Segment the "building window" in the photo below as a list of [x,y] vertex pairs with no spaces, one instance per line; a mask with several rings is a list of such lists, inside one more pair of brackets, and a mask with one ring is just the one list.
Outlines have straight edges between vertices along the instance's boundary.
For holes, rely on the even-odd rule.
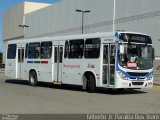
[[29,45],[28,52],[28,58],[31,59],[35,59],[39,58],[40,54],[40,43],[38,42],[34,43],[30,43]]
[[7,59],[15,59],[16,55],[16,51],[17,45],[15,44],[9,44],[8,46]]
[[84,45],[84,40],[70,40],[69,43],[69,49],[68,54],[68,58],[76,58],[81,59],[83,57]]
[[50,59],[52,54],[52,42],[42,42],[41,45],[41,58],[44,59]]
[[85,58],[99,58],[100,52],[100,46],[101,40],[98,38],[94,38],[92,39],[86,39],[85,46]]
[[25,49],[25,58],[27,58],[28,54],[28,44],[27,42]]

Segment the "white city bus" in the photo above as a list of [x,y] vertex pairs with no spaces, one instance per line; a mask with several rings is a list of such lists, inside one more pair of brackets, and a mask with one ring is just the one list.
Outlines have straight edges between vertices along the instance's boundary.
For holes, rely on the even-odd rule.
[[151,88],[153,85],[153,68],[154,50],[152,45],[152,41],[150,36],[145,34],[132,32],[122,32],[119,31],[115,32],[111,32],[88,34],[75,35],[67,36],[53,37],[33,38],[35,39],[18,40],[8,41],[8,50],[6,58],[6,64],[5,75],[17,79],[29,80],[30,85],[36,86],[39,82],[50,82],[56,84],[64,84],[81,85],[82,87],[90,92],[94,92],[96,87],[113,88]]

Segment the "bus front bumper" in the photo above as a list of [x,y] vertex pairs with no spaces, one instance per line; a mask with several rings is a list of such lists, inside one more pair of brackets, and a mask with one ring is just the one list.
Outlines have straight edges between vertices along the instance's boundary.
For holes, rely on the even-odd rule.
[[115,88],[152,88],[153,86],[153,79],[149,80],[141,81],[137,80],[135,81],[131,80],[133,81],[129,80],[124,80],[118,77],[119,78],[115,78],[117,79],[115,84]]

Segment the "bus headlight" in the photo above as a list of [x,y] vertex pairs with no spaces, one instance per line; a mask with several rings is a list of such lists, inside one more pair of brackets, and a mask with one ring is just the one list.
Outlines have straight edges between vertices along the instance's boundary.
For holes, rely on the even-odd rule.
[[124,80],[128,80],[128,79],[123,73],[119,71],[118,73],[120,77]]
[[151,80],[153,77],[153,75],[150,75],[147,79],[147,80]]

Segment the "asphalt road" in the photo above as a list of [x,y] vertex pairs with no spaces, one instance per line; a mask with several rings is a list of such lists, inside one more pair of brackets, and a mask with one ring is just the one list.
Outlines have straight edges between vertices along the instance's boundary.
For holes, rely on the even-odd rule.
[[74,86],[54,86],[50,84],[41,84],[40,86],[36,87],[29,86],[25,81],[18,80],[14,80],[6,78],[3,73],[0,73],[0,113],[27,114],[54,114],[58,113],[62,114],[65,113],[69,114],[76,113],[80,114],[95,113],[152,113],[160,113],[160,87],[155,87],[151,89],[129,90],[123,91],[125,92],[110,91],[107,89],[98,89],[96,93],[88,93],[80,90],[80,87]]

